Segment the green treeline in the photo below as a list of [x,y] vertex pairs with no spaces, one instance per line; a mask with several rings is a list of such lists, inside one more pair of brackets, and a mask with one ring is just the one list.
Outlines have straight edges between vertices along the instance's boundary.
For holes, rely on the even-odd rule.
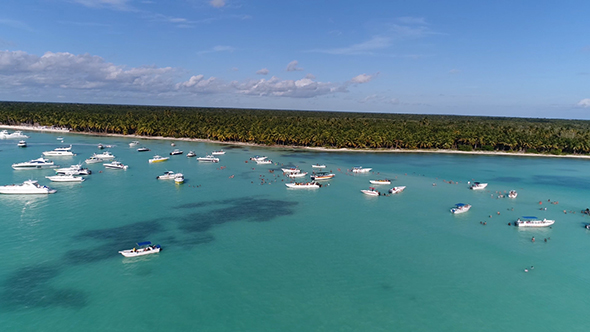
[[360,113],[238,109],[112,105],[0,102],[0,123],[14,125],[20,124],[68,127],[77,132],[109,133],[210,139],[225,142],[246,142],[270,145],[288,145],[339,148],[422,149],[444,149],[502,151],[514,151],[562,154],[590,154],[590,121],[434,115]]

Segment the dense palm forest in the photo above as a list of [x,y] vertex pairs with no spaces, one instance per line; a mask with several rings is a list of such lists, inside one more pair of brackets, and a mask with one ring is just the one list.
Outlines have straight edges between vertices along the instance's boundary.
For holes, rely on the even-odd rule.
[[143,106],[42,103],[0,102],[0,123],[12,125],[34,125],[67,127],[76,132],[131,134],[147,136],[159,136],[209,139],[224,142],[245,142],[270,145],[287,145],[336,148],[383,149],[451,149],[469,151],[474,150],[564,154],[590,154],[590,121],[458,116],[297,111]]

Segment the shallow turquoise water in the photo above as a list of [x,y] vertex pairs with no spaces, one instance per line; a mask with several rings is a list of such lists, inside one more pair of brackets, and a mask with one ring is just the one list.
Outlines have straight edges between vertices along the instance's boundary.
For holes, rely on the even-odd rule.
[[[462,155],[304,152],[271,148],[237,147],[178,141],[176,148],[203,155],[221,147],[228,151],[219,164],[200,163],[183,155],[161,164],[147,164],[155,153],[166,155],[173,149],[168,141],[141,141],[153,151],[140,153],[127,146],[131,139],[66,135],[64,144],[55,140],[57,135],[31,132],[28,149],[16,148],[16,141],[0,141],[0,184],[18,183],[32,177],[59,190],[57,194],[44,197],[0,196],[3,249],[0,274],[0,325],[4,331],[131,331],[145,330],[188,331],[515,331],[586,330],[590,268],[586,255],[590,248],[590,232],[582,227],[590,218],[578,212],[589,206],[587,190],[590,184],[589,160]],[[117,145],[109,150],[130,167],[127,171],[107,170],[96,164],[89,166],[94,172],[83,184],[56,184],[44,179],[52,170],[12,170],[10,164],[37,158],[42,152],[71,142],[77,157],[52,159],[65,166],[84,160],[96,151],[98,142]],[[313,163],[324,163],[337,174],[329,186],[313,191],[287,189],[277,165],[258,166],[246,160],[255,155],[266,155],[282,165],[296,165],[309,172]],[[375,178],[396,178],[392,186],[407,185],[405,192],[391,197],[368,197],[359,193]],[[161,254],[134,259],[124,258],[116,252],[147,239],[164,247]],[[506,224],[525,214],[557,220],[552,229],[522,230]],[[168,169],[184,173],[187,180],[183,186],[154,178]],[[450,215],[449,208],[460,201],[474,206],[464,215]],[[357,165],[372,168],[380,174],[350,175],[345,170]],[[486,191],[467,190],[467,181],[490,182]],[[518,199],[497,198],[497,191],[518,190]],[[525,274],[524,269],[532,265],[536,268]]]

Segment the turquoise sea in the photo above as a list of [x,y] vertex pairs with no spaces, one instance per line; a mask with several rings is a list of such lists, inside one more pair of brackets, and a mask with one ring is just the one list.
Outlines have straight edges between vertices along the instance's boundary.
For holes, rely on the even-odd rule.
[[[65,134],[63,143],[57,140],[58,134],[29,132],[28,148],[17,148],[15,140],[0,140],[0,185],[19,183],[30,178],[59,190],[56,194],[41,197],[0,195],[0,222],[2,241],[0,280],[0,331],[475,331],[586,331],[590,296],[590,232],[583,227],[590,219],[579,211],[589,207],[590,161],[581,159],[435,154],[321,152],[176,141],[176,147],[164,140],[139,140],[152,151],[140,153],[127,145],[134,139]],[[94,173],[82,184],[51,183],[45,178],[52,170],[12,170],[11,164],[38,158],[42,152],[72,143],[76,157],[51,159],[64,167],[82,161],[98,151],[97,143],[116,145],[110,150],[129,170],[105,170],[101,164],[88,165]],[[318,190],[287,190],[279,165],[297,166],[310,173],[314,163],[325,163],[337,176]],[[370,187],[369,179],[395,178],[391,186],[408,186],[403,193],[387,197],[368,197],[359,191]],[[138,258],[125,258],[116,251],[131,248],[139,241],[151,241],[164,247],[162,253]],[[552,228],[525,230],[506,225],[524,214],[556,220]],[[185,154],[193,149],[200,157],[222,147],[227,152],[218,164],[200,163]],[[182,186],[155,177],[168,170],[185,173],[186,181]],[[168,155],[175,147],[186,153],[160,164],[147,164],[153,154]],[[458,202],[472,204],[470,212],[453,216],[448,210]],[[247,160],[254,155],[265,155],[278,164],[261,166]],[[373,168],[374,173],[353,176],[345,171],[357,165]],[[490,183],[484,192],[468,190],[468,180]],[[498,198],[498,192],[518,190],[517,199]]]

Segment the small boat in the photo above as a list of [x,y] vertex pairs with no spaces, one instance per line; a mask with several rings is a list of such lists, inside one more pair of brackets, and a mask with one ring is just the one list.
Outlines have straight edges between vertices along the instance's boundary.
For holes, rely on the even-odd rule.
[[516,198],[518,194],[515,190],[511,190],[508,195],[509,198]]
[[255,157],[251,157],[250,160],[253,161],[259,161],[267,159],[269,157],[263,156],[253,156]]
[[104,149],[105,147],[103,144],[99,143],[97,147],[99,148],[97,149]]
[[319,172],[314,175],[311,176],[311,179],[315,181],[323,180],[327,180],[331,179],[336,175],[332,173],[323,172]]
[[214,151],[210,154],[215,155],[224,155],[226,152],[222,150],[216,150],[218,151]]
[[85,160],[86,165],[87,164],[98,163],[103,162],[103,159],[101,159],[97,158],[93,156]]
[[180,184],[184,183],[185,179],[182,173],[176,173],[174,177],[174,181],[176,184]]
[[290,173],[286,175],[290,178],[297,178],[304,177],[309,173],[305,172],[300,172],[302,173]]
[[35,169],[51,168],[55,168],[59,167],[55,165],[54,162],[49,160],[42,157],[37,159],[31,160],[27,162],[17,163],[13,164],[12,167],[14,169]]
[[26,141],[22,140],[20,140],[17,145],[19,147],[27,147],[27,145]]
[[201,162],[210,162],[217,163],[219,162],[219,158],[215,157],[212,155],[208,155],[205,157],[197,157],[197,160]]
[[128,165],[125,165],[118,161],[113,160],[111,163],[105,163],[102,165],[106,168],[113,169],[121,169],[126,170],[128,167]]
[[300,173],[301,171],[301,170],[295,167],[290,167],[292,168],[282,168],[283,173],[289,174],[294,173]]
[[172,171],[167,171],[162,175],[160,175],[155,178],[158,179],[167,180],[170,179],[174,179],[174,178],[176,174]]
[[320,164],[315,164],[310,167],[314,168],[318,168],[321,169],[326,168],[326,165]]
[[388,192],[391,194],[397,194],[403,192],[405,190],[406,186],[400,186],[396,187],[390,188]]
[[146,147],[141,147],[136,150],[139,152],[143,152],[150,151],[150,149]]
[[162,250],[161,249],[160,245],[152,245],[150,241],[145,241],[147,242],[141,242],[136,244],[138,248],[134,248],[132,249],[119,251],[118,253],[122,254],[125,257],[134,257],[146,255],[151,254],[158,253]]
[[187,157],[189,158],[192,157],[196,157],[196,153],[193,151],[189,151],[189,153],[187,153]]
[[58,137],[55,139],[62,141],[65,139],[62,137]]
[[56,174],[62,174],[81,175],[89,175],[92,173],[91,170],[82,167],[82,164],[78,164],[76,165],[72,165],[69,167],[56,169]]
[[52,194],[57,191],[48,187],[39,185],[36,180],[28,180],[18,185],[14,184],[10,185],[0,186],[0,194]]
[[362,193],[371,196],[379,196],[382,194],[374,188],[372,187],[371,187],[368,189],[361,190]]
[[162,162],[169,160],[169,157],[162,157],[158,155],[156,155],[151,159],[149,159],[149,163],[153,163]]
[[177,149],[173,150],[171,153],[170,151],[170,155],[179,155],[183,154],[183,151],[179,150],[180,149]]
[[46,178],[53,182],[81,182],[85,181],[85,178],[81,177],[77,177],[71,174],[57,174],[59,175],[49,176],[44,177]]
[[451,208],[450,211],[454,214],[458,214],[466,212],[471,208],[471,205],[462,203],[457,203],[454,208]]
[[175,143],[171,143],[172,148],[173,147],[177,145]]
[[94,153],[92,157],[94,157],[102,160],[106,160],[115,159],[115,156],[111,153],[108,151],[103,152],[105,153],[98,154]]
[[470,187],[470,189],[475,190],[481,190],[487,187],[488,183],[473,182],[473,183]]
[[352,168],[351,172],[356,173],[367,173],[371,171],[373,169],[371,168],[364,168],[360,166],[359,166]]
[[139,145],[139,141],[133,141],[129,143],[129,147],[134,147],[138,145]]
[[524,216],[522,217],[517,219],[514,223],[515,226],[520,227],[547,227],[552,225],[556,222],[553,220],[549,220],[545,219],[541,220],[534,216]]
[[256,163],[259,165],[271,164],[273,163],[272,161],[268,159],[263,159],[265,160],[256,160]]
[[302,183],[304,182],[299,183],[299,182],[292,183],[288,183],[284,184],[289,188],[296,189],[316,189],[321,187],[322,185],[314,181],[310,182]]
[[379,185],[387,185],[391,184],[391,180],[385,179],[381,179],[383,180],[370,180],[371,185],[372,184]]

